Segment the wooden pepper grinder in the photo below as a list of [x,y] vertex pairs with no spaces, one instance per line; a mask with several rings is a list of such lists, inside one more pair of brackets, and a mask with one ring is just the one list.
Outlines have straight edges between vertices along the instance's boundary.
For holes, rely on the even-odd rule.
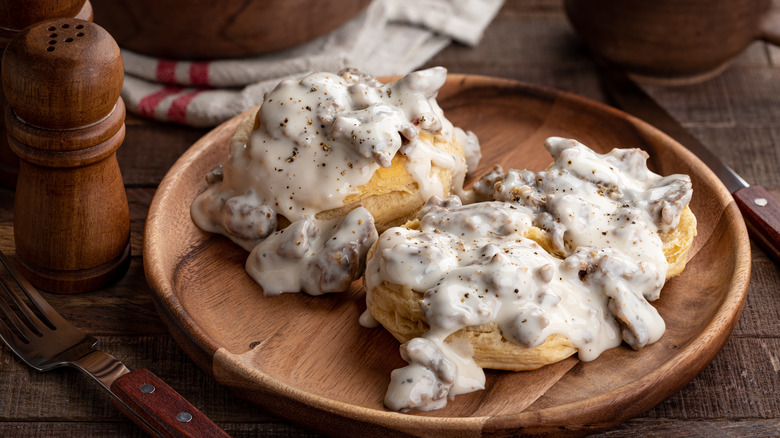
[[[55,2],[48,0],[24,0],[24,5],[19,1],[0,1],[0,56],[15,35],[21,30],[38,22],[48,19],[64,17],[72,17],[92,21],[93,13],[91,2],[86,0],[59,0]],[[14,188],[17,180],[19,161],[17,155],[12,152],[8,145],[4,119],[6,102],[0,86],[0,186]]]
[[9,146],[20,158],[14,210],[14,232],[18,266],[36,287],[54,292],[75,293],[98,289],[120,278],[128,269],[130,248],[129,207],[115,153],[125,136],[125,106],[120,96],[123,80],[123,65],[118,45],[102,27],[87,21],[70,18],[45,20],[19,32],[8,45],[2,61],[2,79],[4,92],[9,105],[5,116]]

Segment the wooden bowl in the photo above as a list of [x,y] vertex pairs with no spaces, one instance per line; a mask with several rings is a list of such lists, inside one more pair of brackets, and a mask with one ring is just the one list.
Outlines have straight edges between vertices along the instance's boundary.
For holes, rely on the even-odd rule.
[[494,165],[542,170],[552,160],[541,145],[549,135],[573,137],[603,153],[614,147],[642,147],[651,154],[650,167],[661,174],[686,173],[692,176],[694,191],[691,207],[700,222],[687,270],[667,283],[656,305],[668,328],[660,341],[637,352],[624,345],[606,352],[595,361],[584,363],[574,358],[531,372],[487,371],[486,390],[456,397],[442,411],[401,413],[386,410],[382,403],[391,370],[405,364],[398,354],[399,343],[382,328],[367,329],[360,326],[357,319],[365,307],[360,281],[346,293],[315,297],[295,293],[267,297],[243,270],[247,253],[222,236],[201,232],[190,219],[189,206],[194,197],[205,188],[204,174],[226,159],[228,142],[241,116],[222,124],[197,142],[179,159],[162,182],[151,205],[145,232],[144,259],[147,278],[153,287],[158,308],[171,333],[194,361],[237,395],[315,431],[341,436],[450,435],[510,435],[520,433],[583,433],[617,424],[641,413],[678,391],[709,363],[725,342],[739,317],[746,295],[750,272],[750,247],[744,223],[730,194],[707,167],[683,147],[653,127],[608,106],[581,97],[508,80],[451,74],[438,99],[450,121],[479,135],[483,148],[483,159],[475,175],[480,176]]
[[776,13],[780,5],[772,6],[772,0],[564,0],[566,14],[573,27],[591,51],[632,73],[639,80],[673,85],[693,83],[711,78],[724,70],[732,59],[754,41],[761,38],[776,45],[780,44],[780,18]]
[[369,4],[371,0],[341,0],[336,8],[333,3],[311,0],[94,0],[93,4],[95,21],[109,31],[121,47],[152,56],[174,59],[212,59],[254,56],[295,46],[330,32],[353,18]]

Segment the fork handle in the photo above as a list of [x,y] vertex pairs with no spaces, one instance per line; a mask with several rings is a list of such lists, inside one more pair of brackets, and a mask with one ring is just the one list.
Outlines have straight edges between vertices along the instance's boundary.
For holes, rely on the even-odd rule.
[[[117,398],[126,404],[133,412],[128,414],[122,406],[117,406],[132,420],[152,435],[161,434],[165,437],[230,437],[227,433],[191,404],[182,396],[147,369],[137,369],[118,378],[111,386],[111,391]],[[150,425],[154,430],[149,430]]]

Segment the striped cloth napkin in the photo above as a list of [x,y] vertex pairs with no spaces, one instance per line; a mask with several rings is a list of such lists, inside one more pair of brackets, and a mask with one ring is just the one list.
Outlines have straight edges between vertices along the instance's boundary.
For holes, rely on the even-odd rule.
[[359,16],[329,34],[291,49],[251,58],[204,61],[176,61],[154,58],[123,49],[122,54],[125,66],[125,79],[122,95],[129,111],[143,117],[199,127],[214,126],[262,102],[265,93],[283,79],[298,77],[314,71],[336,72],[347,67],[354,67],[364,72],[376,75],[405,74],[419,67],[454,40],[470,46],[478,44],[484,30],[496,15],[504,0],[375,0]]

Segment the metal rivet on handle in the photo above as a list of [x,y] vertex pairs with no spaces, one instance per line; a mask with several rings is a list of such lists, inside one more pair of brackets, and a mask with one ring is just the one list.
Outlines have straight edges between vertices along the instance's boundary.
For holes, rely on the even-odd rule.
[[766,206],[768,204],[768,200],[765,198],[756,198],[755,200],[754,198],[754,203],[759,206],[762,207]]
[[149,384],[143,384],[140,388],[141,392],[148,394],[152,393],[154,392],[156,388],[153,385]]
[[190,413],[186,412],[182,412],[177,415],[177,420],[181,422],[186,423],[192,420],[192,416]]

